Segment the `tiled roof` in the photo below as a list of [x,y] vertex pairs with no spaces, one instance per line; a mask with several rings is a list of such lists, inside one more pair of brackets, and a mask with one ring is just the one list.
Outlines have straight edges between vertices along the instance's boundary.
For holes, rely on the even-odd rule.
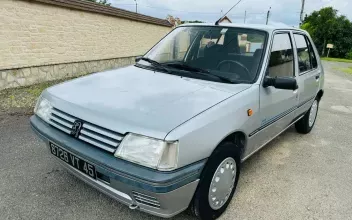
[[121,9],[92,2],[83,0],[25,0],[32,2],[39,2],[69,8],[86,11],[98,13],[128,19],[143,22],[159,25],[163,26],[172,27],[172,25],[166,20],[153,17],[141,14],[136,13]]

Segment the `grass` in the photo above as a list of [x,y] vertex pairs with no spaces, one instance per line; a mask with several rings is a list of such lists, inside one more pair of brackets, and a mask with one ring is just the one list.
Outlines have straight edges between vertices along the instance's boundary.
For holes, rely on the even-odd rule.
[[322,57],[321,59],[327,61],[344,62],[347,63],[352,63],[352,60],[349,59],[335,58]]
[[348,67],[346,68],[336,68],[339,70],[343,72],[348,74],[352,74],[352,67]]
[[45,82],[29,86],[23,87],[5,89],[0,91],[0,112],[11,113],[20,113],[31,114],[33,111],[36,102],[42,91],[49,87],[70,79],[62,79],[53,81]]

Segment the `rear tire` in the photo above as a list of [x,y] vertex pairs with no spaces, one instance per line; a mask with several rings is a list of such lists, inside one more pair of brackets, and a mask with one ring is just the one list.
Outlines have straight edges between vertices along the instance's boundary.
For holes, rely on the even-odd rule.
[[204,169],[203,169],[199,184],[190,205],[189,210],[195,216],[202,220],[210,220],[217,219],[225,211],[233,196],[238,182],[240,171],[240,150],[237,146],[230,142],[225,142],[227,143],[220,144],[210,157]]
[[319,100],[320,99],[316,98],[313,103],[311,107],[306,113],[303,118],[302,118],[298,121],[295,123],[295,127],[298,133],[306,134],[310,132],[314,126],[318,112],[319,104]]

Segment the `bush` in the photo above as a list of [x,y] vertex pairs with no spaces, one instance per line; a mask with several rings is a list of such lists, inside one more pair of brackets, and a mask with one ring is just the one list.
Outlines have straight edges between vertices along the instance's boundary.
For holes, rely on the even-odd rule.
[[352,51],[350,51],[350,52],[346,54],[346,58],[349,59],[351,59],[352,61]]

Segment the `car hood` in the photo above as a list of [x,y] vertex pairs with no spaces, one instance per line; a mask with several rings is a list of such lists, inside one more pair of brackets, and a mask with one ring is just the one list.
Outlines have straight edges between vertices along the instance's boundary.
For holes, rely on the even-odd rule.
[[124,134],[130,132],[141,134],[157,138],[164,139],[168,132],[181,124],[225,99],[250,87],[250,85],[235,84],[226,84],[193,79],[151,71],[133,66],[129,67],[98,73],[76,79],[57,85],[46,90],[42,95],[50,101],[51,101],[54,107],[83,120],[114,131]]

